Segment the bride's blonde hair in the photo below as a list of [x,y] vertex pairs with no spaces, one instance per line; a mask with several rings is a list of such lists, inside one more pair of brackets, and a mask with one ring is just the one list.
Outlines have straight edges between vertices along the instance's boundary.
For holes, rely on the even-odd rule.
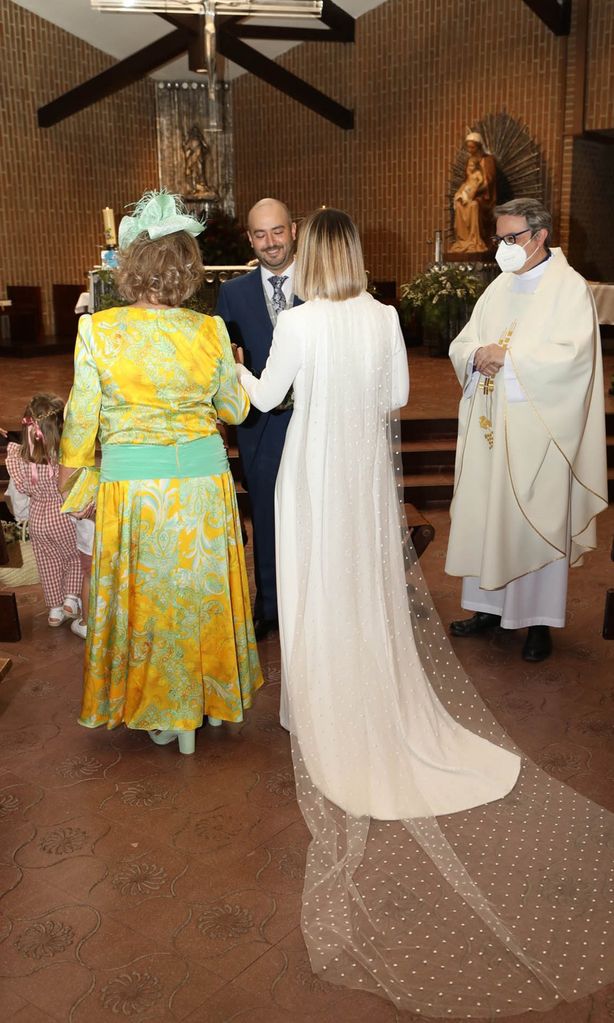
[[346,212],[331,208],[323,208],[312,213],[301,226],[298,243],[295,288],[297,295],[305,300],[318,298],[340,301],[357,296],[366,289],[366,275],[360,238],[355,224]]

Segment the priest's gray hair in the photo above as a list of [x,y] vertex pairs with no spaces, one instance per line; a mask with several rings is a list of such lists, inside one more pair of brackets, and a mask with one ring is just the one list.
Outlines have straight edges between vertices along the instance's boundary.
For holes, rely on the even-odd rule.
[[496,207],[494,213],[496,219],[502,216],[515,216],[524,217],[533,234],[542,229],[546,229],[547,235],[544,245],[548,246],[551,240],[552,224],[552,217],[548,210],[537,199],[518,197]]

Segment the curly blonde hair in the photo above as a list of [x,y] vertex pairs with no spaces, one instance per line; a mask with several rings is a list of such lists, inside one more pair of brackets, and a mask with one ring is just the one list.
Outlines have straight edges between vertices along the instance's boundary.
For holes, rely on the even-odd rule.
[[193,236],[185,231],[180,231],[155,240],[150,239],[146,231],[142,233],[120,254],[119,266],[115,276],[120,295],[128,302],[151,301],[173,307],[179,306],[194,294],[203,280],[204,272],[199,247]]
[[42,393],[34,396],[28,404],[23,415],[20,455],[26,461],[38,464],[51,464],[57,462],[63,425],[64,402],[57,395]]

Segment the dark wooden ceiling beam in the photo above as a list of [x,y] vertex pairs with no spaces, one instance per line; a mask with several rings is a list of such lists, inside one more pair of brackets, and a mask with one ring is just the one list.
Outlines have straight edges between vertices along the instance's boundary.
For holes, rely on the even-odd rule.
[[353,111],[345,107],[274,61],[268,58],[239,39],[222,30],[217,35],[217,48],[218,52],[262,80],[341,128],[348,130],[354,128],[354,116]]
[[323,7],[320,19],[323,22],[331,29],[344,36],[344,41],[349,42],[355,42],[355,19],[344,10],[331,0],[323,0]]
[[319,20],[327,26],[328,32],[321,29],[297,26],[287,27],[248,24],[241,18],[234,18],[235,25],[227,26],[234,35],[244,38],[274,40],[317,41],[351,43],[355,41],[355,19],[331,0],[323,0],[323,9]]
[[[159,16],[174,26],[175,31],[153,43],[37,110],[39,127],[48,127],[142,79],[146,75],[188,51],[201,30],[198,15],[164,15]],[[346,130],[354,127],[354,113],[238,38],[242,33],[242,19],[234,16],[216,18],[218,52],[244,69],[336,125]],[[311,34],[307,38],[317,41],[354,41],[354,19],[330,0],[324,0],[321,19],[330,30],[302,29]],[[277,27],[271,26],[262,38],[285,38],[273,35]]]
[[[183,29],[192,34],[198,34],[201,15],[195,14],[178,14],[158,13],[157,16],[175,27]],[[242,19],[236,16],[216,16],[215,20],[216,32],[228,25],[241,22]]]
[[326,30],[304,27],[252,25],[242,23],[224,30],[240,38],[249,39],[304,42],[308,41],[325,42],[348,42],[344,34],[333,29]]
[[569,36],[571,26],[571,0],[536,0],[522,0],[527,5],[556,36]]
[[[354,128],[354,116],[353,111],[345,107],[266,56],[245,43],[234,34],[242,19],[230,16],[225,19],[217,19],[216,46],[217,52],[249,72],[336,125],[346,130]],[[160,14],[162,18],[170,24],[184,29],[192,33],[198,33],[197,15]],[[337,19],[338,8],[333,4],[328,13],[332,20]],[[327,39],[327,32],[316,30],[322,42]]]
[[176,30],[112,66],[93,78],[72,89],[37,110],[39,127],[49,127],[140,80],[146,75],[186,52],[191,38],[190,34],[183,29]]

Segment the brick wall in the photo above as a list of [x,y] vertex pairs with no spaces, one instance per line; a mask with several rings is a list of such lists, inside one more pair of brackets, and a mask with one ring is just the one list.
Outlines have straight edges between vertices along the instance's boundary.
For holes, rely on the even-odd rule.
[[614,129],[614,0],[591,0],[588,40],[588,53],[590,73],[588,77],[587,88],[585,126],[587,130],[603,130]]
[[37,108],[108,67],[114,60],[68,33],[8,0],[0,0],[0,94],[2,98],[2,145],[0,149],[0,297],[4,297],[6,284],[35,284],[43,287],[46,332],[52,332],[51,291],[52,283],[85,283],[84,273],[99,260],[103,239],[101,209],[110,205],[118,214],[125,204],[138,198],[144,189],[158,185],[154,84],[150,81],[137,84],[46,130],[37,126]]
[[[406,280],[432,258],[434,229],[446,226],[450,164],[463,138],[466,125],[487,113],[503,110],[527,123],[543,154],[545,195],[554,212],[562,244],[569,243],[572,165],[571,113],[575,95],[575,40],[554,37],[521,0],[390,0],[357,20],[357,44],[304,44],[280,58],[283,64],[355,111],[355,131],[344,132],[248,74],[234,84],[237,213],[242,219],[255,200],[268,193],[285,198],[298,216],[322,203],[339,205],[354,214],[363,234],[368,265],[374,278]],[[101,209],[108,204],[117,211],[158,182],[154,84],[143,81],[49,129],[38,129],[36,108],[114,63],[102,53],[8,0],[0,0],[0,84],[3,142],[0,152],[0,298],[7,284],[43,285],[46,329],[52,331],[51,283],[79,283],[99,255],[102,239]],[[614,128],[614,0],[591,0],[588,39],[589,70],[584,125],[591,130]]]
[[[405,281],[432,259],[434,229],[448,226],[447,196],[451,162],[464,137],[466,125],[489,113],[503,111],[526,123],[543,156],[545,200],[553,210],[561,238],[568,233],[570,186],[563,196],[565,113],[573,99],[573,81],[568,80],[573,39],[555,37],[521,0],[391,0],[358,19],[356,44],[303,44],[281,57],[283,65],[354,110],[356,127],[347,133],[249,75],[234,84],[236,194],[239,217],[244,217],[251,204],[266,193],[284,198],[298,216],[323,203],[345,207],[356,219],[363,237],[367,262],[374,278]],[[614,0],[591,0],[590,55],[596,70],[586,99],[591,127],[614,127],[612,31]],[[571,173],[571,143],[566,158]]]

